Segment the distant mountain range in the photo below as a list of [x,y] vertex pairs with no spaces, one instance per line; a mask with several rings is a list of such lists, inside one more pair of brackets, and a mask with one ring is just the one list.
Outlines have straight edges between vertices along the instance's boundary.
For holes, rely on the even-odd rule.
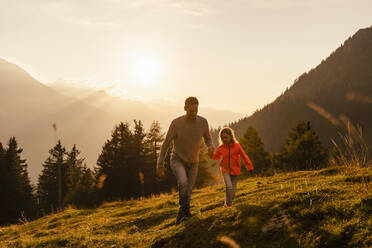
[[[338,132],[345,130],[345,124],[349,121],[354,125],[359,125],[363,128],[364,138],[370,148],[372,144],[372,27],[360,30],[348,39],[327,58],[320,63],[317,67],[302,75],[295,80],[294,84],[275,100],[250,116],[230,124],[240,138],[248,125],[254,126],[260,133],[269,151],[275,152],[281,149],[290,130],[298,120],[307,120],[311,122],[313,128],[317,133],[324,144],[330,146],[330,138],[338,138]],[[217,131],[212,134],[217,140]]]
[[[79,84],[67,82],[63,80],[58,80],[51,84],[47,85],[58,92],[70,97],[76,98],[93,106],[103,110],[116,118],[129,120],[138,119],[143,121],[145,126],[149,126],[154,120],[158,120],[164,128],[167,128],[174,117],[184,114],[183,106],[174,104],[165,100],[155,100],[144,102],[136,100],[122,99],[110,95],[103,90],[97,90],[82,86],[78,86]],[[203,106],[203,102],[201,102],[199,108],[199,114],[206,117],[208,119],[210,126],[215,127],[223,125],[228,121],[232,120],[236,120],[245,116],[244,114],[232,112],[233,111],[215,109],[206,107]],[[181,103],[184,99],[180,99]]]
[[[93,168],[104,143],[110,136],[112,129],[121,121],[128,121],[132,124],[133,119],[142,120],[146,128],[155,120],[159,121],[165,133],[171,120],[184,113],[182,106],[176,106],[164,101],[155,101],[148,103],[130,100],[123,100],[112,97],[102,91],[97,91],[90,89],[73,88],[70,84],[61,82],[47,86],[39,82],[18,66],[0,58],[0,142],[5,144],[11,136],[16,136],[20,146],[24,149],[23,155],[29,165],[29,172],[33,182],[36,182],[37,176],[41,171],[42,163],[48,156],[48,152],[56,143],[59,138],[69,151],[74,143],[82,152],[82,156],[87,158],[87,165]],[[206,116],[212,125],[216,126],[226,121],[240,118],[242,114],[205,108],[201,105],[200,114]],[[58,128],[56,133],[52,127],[54,122]]]
[[[56,143],[57,139],[61,139],[64,144],[69,150],[75,142],[80,150],[82,150],[82,155],[87,157],[88,164],[92,165],[97,157],[101,147],[110,134],[111,129],[119,121],[107,113],[84,102],[65,96],[50,88],[40,83],[19,67],[0,59],[0,141],[5,144],[11,136],[15,136],[21,146],[24,150],[23,155],[29,165],[29,171],[31,178],[35,180],[41,169],[42,162],[48,157],[48,150],[52,148]],[[57,132],[55,133],[52,126],[55,122],[57,127]]]

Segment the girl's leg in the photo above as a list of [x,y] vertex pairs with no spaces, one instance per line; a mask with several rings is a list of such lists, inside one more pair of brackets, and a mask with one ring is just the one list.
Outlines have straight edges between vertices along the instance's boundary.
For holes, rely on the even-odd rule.
[[236,190],[237,189],[238,175],[230,175],[232,184],[232,192],[233,190],[232,196],[232,200],[235,198]]
[[224,180],[226,188],[225,204],[228,206],[230,206],[232,205],[233,187],[231,179],[231,175],[227,172],[222,172],[222,173]]

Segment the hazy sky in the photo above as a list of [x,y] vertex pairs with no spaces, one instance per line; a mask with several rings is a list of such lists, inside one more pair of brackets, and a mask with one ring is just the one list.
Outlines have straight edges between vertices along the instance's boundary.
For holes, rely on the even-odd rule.
[[196,95],[204,106],[226,109],[249,114],[275,99],[299,76],[315,66],[358,30],[372,25],[372,0],[366,0],[231,0],[206,0],[202,1],[184,0],[139,0],[133,1],[121,0],[23,0],[0,0],[0,56],[21,66],[43,83],[51,83],[60,78],[68,81],[103,87],[113,87],[111,91],[125,97],[147,100],[161,98],[181,103],[187,95]]

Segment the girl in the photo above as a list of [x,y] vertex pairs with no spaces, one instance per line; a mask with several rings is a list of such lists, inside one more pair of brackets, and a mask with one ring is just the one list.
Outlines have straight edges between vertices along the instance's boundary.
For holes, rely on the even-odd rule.
[[219,146],[213,154],[212,159],[216,160],[220,160],[222,156],[222,161],[220,164],[220,169],[223,176],[226,187],[226,195],[224,207],[231,207],[235,195],[238,177],[241,172],[240,156],[242,156],[245,165],[248,171],[253,170],[253,166],[250,160],[244,151],[241,146],[237,141],[235,137],[234,132],[230,127],[225,127],[220,130],[219,136]]

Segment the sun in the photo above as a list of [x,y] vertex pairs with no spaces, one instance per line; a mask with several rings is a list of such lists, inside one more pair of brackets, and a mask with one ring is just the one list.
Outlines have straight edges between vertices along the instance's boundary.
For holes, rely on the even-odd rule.
[[159,74],[159,65],[158,61],[154,58],[149,56],[136,57],[133,63],[133,74],[135,81],[139,83],[144,86],[149,86],[156,79]]

